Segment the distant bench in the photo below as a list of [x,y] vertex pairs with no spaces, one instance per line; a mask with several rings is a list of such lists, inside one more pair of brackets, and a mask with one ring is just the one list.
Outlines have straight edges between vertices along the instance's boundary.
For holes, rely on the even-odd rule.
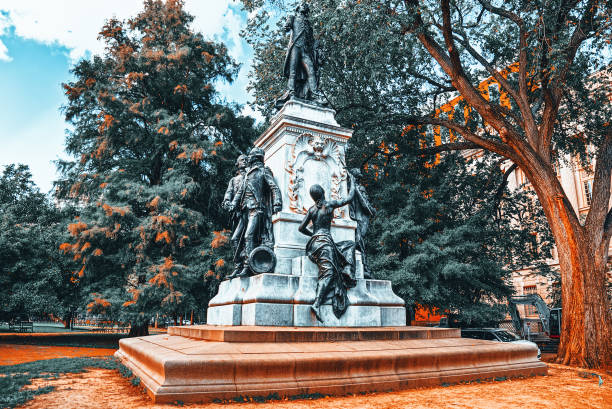
[[89,328],[92,332],[103,333],[128,333],[130,329],[130,326],[107,326],[101,325],[103,326],[97,326]]
[[20,322],[9,322],[9,329],[10,331],[23,332],[33,332],[33,322],[22,321]]

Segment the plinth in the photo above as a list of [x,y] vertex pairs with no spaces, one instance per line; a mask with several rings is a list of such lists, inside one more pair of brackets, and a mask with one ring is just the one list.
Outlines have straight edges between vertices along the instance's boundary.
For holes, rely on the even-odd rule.
[[169,328],[168,334],[136,338],[122,339],[117,356],[140,378],[154,402],[208,402],[216,400],[230,400],[237,397],[265,397],[274,394],[280,398],[318,393],[336,395],[364,392],[385,391],[446,384],[486,378],[543,375],[547,374],[547,366],[537,359],[537,347],[530,344],[497,342],[460,338],[460,329],[412,327],[362,328],[311,328],[189,326]]
[[[327,200],[347,197],[347,172],[344,165],[346,144],[352,135],[352,130],[342,127],[336,122],[333,110],[291,98],[272,119],[269,128],[253,143],[265,151],[264,161],[274,175],[282,196],[283,209],[272,217],[277,262],[274,274],[260,274],[252,277],[227,280],[221,283],[218,293],[210,302],[207,314],[207,324],[218,325],[361,327],[401,326],[406,324],[405,301],[394,293],[390,281],[365,279],[361,255],[357,251],[355,278],[358,285],[348,290],[349,308],[339,319],[333,313],[331,305],[322,305],[321,312],[323,322],[317,321],[310,309],[314,301],[317,284],[318,268],[305,255],[305,248],[309,237],[299,233],[298,227],[313,202],[308,192],[312,185],[319,184],[325,189]],[[331,228],[334,241],[355,240],[356,222],[350,219],[347,205],[336,210]]]

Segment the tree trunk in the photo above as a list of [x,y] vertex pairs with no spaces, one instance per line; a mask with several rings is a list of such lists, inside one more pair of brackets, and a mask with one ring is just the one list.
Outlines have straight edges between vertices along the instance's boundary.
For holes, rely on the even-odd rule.
[[63,324],[65,329],[70,329],[70,325],[72,320],[72,313],[71,311],[67,313],[67,314],[64,318]]
[[148,327],[148,323],[132,323],[128,335],[128,337],[132,337],[147,336],[149,335]]
[[612,316],[607,292],[606,265],[609,240],[603,240],[603,225],[596,231],[591,231],[580,224],[571,205],[561,190],[555,192],[555,180],[533,183],[550,225],[557,249],[562,285],[562,326],[560,343],[557,356],[557,362],[580,367],[601,368],[612,364]]

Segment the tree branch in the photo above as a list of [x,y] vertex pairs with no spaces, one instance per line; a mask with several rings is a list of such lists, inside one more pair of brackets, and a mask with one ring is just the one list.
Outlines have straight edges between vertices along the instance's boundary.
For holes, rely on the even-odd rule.
[[565,57],[565,64],[560,71],[553,88],[549,90],[548,87],[543,90],[548,93],[550,100],[547,100],[542,117],[542,124],[540,128],[538,143],[536,147],[537,151],[541,152],[543,157],[549,158],[550,154],[551,142],[552,136],[564,85],[578,49],[583,42],[587,39],[587,26],[597,12],[599,4],[599,0],[590,0],[585,7],[584,13],[574,31],[567,46],[564,51]]
[[534,140],[535,136],[537,133],[537,126],[526,97],[522,98],[519,94],[502,75],[499,71],[492,66],[486,59],[471,46],[467,37],[464,33],[460,33],[463,38],[456,38],[459,43],[466,49],[473,58],[477,60],[516,102],[523,118],[519,118],[512,114],[513,119],[524,129],[529,140]]
[[537,131],[537,126],[528,102],[526,74],[527,70],[527,41],[528,35],[525,29],[524,22],[520,16],[508,10],[494,6],[488,1],[482,0],[478,0],[483,7],[492,13],[510,20],[514,22],[519,28],[519,87],[518,96],[516,97],[511,94],[517,103],[527,126],[526,133],[529,139],[533,139]]
[[498,7],[493,6],[489,1],[479,0],[478,1],[484,8],[492,13],[510,20],[517,24],[520,28],[524,24],[522,19],[516,14],[508,10]]
[[412,70],[408,70],[408,73],[416,78],[422,79],[423,80],[439,88],[443,92],[447,92],[456,91],[456,88],[453,86],[446,86],[424,75],[418,73]]
[[444,144],[431,147],[424,148],[418,151],[418,155],[428,155],[435,154],[447,151],[460,150],[481,149],[481,147],[475,143],[467,141],[468,142],[457,142]]
[[481,148],[491,151],[514,161],[518,161],[516,153],[505,144],[501,142],[484,138],[471,132],[467,128],[449,120],[430,117],[413,117],[407,119],[407,123],[415,125],[421,125],[426,124],[443,126],[460,134],[466,141],[471,142]]
[[606,222],[606,214],[609,213],[608,209],[610,201],[611,189],[612,165],[612,129],[608,126],[607,132],[599,147],[594,175],[591,206],[584,225],[590,230],[599,228],[602,224]]
[[507,185],[508,179],[511,173],[515,170],[516,170],[518,166],[514,163],[504,172],[504,173],[502,181],[496,193],[496,198],[498,202],[500,201],[504,190]]

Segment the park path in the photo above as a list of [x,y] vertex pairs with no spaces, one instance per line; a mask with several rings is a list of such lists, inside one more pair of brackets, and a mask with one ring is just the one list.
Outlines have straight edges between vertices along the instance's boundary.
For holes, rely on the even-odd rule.
[[[263,403],[241,403],[194,405],[183,405],[190,408],[233,409],[380,409],[413,408],[433,409],[444,408],[469,408],[490,409],[513,408],[547,409],[554,408],[587,408],[600,409],[612,407],[612,376],[602,373],[603,384],[599,386],[599,378],[585,372],[559,365],[550,365],[549,375],[530,378],[456,385],[445,387],[417,389],[403,391],[341,397],[332,397],[314,400],[274,401]],[[32,409],[73,408],[94,409],[101,408],[142,409],[176,408],[176,405],[154,405],[140,388],[132,385],[115,371],[103,369],[93,369],[85,373],[65,375],[56,380],[34,380],[33,388],[52,384],[56,389],[50,393],[37,396],[23,407]]]
[[0,343],[0,365],[12,365],[40,360],[59,358],[86,357],[101,356],[106,356],[113,355],[116,349],[96,348],[71,347],[67,346],[53,346],[31,345],[4,344]]

